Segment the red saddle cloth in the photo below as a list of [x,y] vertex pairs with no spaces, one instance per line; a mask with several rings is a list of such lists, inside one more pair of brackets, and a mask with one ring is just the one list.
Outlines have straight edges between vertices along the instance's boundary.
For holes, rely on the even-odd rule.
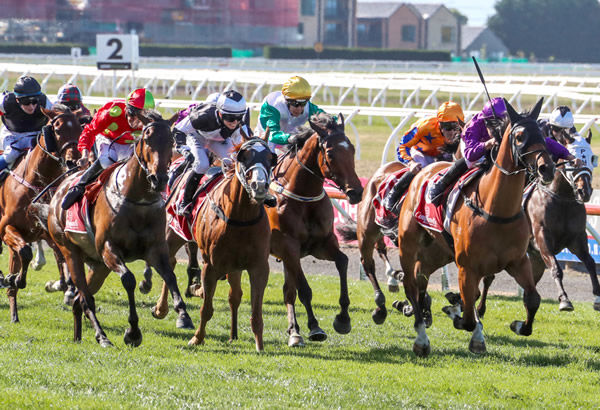
[[[383,207],[383,200],[389,191],[408,170],[408,168],[404,168],[387,176],[380,184],[377,189],[377,193],[373,196],[372,202],[375,212],[375,223],[381,226],[384,226],[384,222],[397,219],[397,215],[395,215]],[[406,193],[404,193],[400,201],[402,201]]]
[[[97,199],[101,189],[106,183],[114,171],[122,163],[116,163],[105,169],[95,181],[87,185],[82,199],[71,206],[66,212],[66,216],[65,231],[68,231],[78,233],[86,233],[86,225],[85,221],[89,218],[88,212],[89,204],[94,204]],[[79,178],[72,180],[70,187],[74,186],[79,180]]]
[[201,192],[196,197],[193,204],[192,215],[191,221],[182,215],[178,215],[177,212],[176,205],[182,202],[183,200],[184,189],[180,189],[174,201],[171,201],[167,208],[167,212],[170,217],[169,226],[178,235],[187,241],[193,241],[192,227],[195,225],[199,210],[205,200],[207,195],[217,184],[223,180],[224,174],[218,174],[215,176],[209,176],[205,175],[201,180],[199,186],[203,186],[208,181],[209,181],[208,185],[204,186]]

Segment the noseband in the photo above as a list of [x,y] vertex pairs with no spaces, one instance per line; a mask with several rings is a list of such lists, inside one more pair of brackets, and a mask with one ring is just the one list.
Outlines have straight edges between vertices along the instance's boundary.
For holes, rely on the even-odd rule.
[[[63,168],[67,166],[66,162],[63,158],[64,152],[69,148],[73,146],[77,146],[78,141],[71,141],[65,142],[56,152],[55,150],[55,155],[40,144],[40,137],[42,134],[41,132],[37,134],[36,143],[40,148],[43,152],[51,158],[60,163]],[[53,118],[50,124],[52,127],[52,131],[56,136],[56,131],[54,127],[57,121],[62,118],[71,113],[61,113]]]
[[[146,124],[143,128],[141,133],[141,137],[137,140],[133,150],[133,154],[137,161],[139,165],[146,175],[146,177],[149,181],[151,174],[147,166],[147,162],[140,157],[137,152],[137,148],[139,144],[145,144],[144,139],[145,141],[144,135],[147,130],[153,127],[160,125],[168,126],[165,122],[165,124],[157,122],[153,122]],[[123,133],[119,138],[124,135]],[[169,130],[170,132],[170,127]]]
[[[239,157],[240,153],[246,150],[252,149],[255,144],[259,144],[270,153],[270,149],[267,143],[261,139],[257,138],[245,142],[240,148],[236,157],[235,170],[235,174],[237,178],[244,188],[250,196],[252,192],[252,189],[246,178],[249,173],[255,169],[260,167],[261,164],[264,168],[264,164],[258,162],[254,164],[247,168],[242,162],[236,158]],[[272,173],[268,170],[266,170],[268,174]]]
[[[526,140],[520,144],[517,143],[514,133],[518,126],[522,125],[524,121],[519,121],[512,127],[509,135],[510,141],[511,154],[514,164],[517,165],[517,169],[513,171],[508,171],[496,162],[499,149],[498,145],[494,146],[489,154],[494,165],[505,175],[509,176],[518,174],[525,171],[529,176],[537,177],[537,161],[547,150],[541,149],[521,152],[536,142],[530,142],[531,135],[527,134]],[[528,164],[524,159],[526,156],[537,153],[536,160],[533,165]]]

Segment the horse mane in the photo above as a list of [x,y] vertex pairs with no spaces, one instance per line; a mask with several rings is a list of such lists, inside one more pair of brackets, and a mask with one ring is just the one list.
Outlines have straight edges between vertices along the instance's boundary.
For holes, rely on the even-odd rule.
[[52,111],[56,113],[62,114],[67,113],[72,113],[72,110],[71,112],[70,108],[63,104],[57,103],[55,104],[54,104],[51,110]]
[[[319,113],[315,114],[310,118],[310,121],[319,127],[325,129],[334,129],[337,125],[336,121],[333,116],[324,112]],[[301,149],[307,139],[311,137],[315,132],[309,125],[304,125],[299,128],[299,131],[295,138],[296,140],[296,146]]]
[[157,110],[151,109],[147,109],[144,114],[145,116],[146,117],[153,121],[165,121],[161,114]]

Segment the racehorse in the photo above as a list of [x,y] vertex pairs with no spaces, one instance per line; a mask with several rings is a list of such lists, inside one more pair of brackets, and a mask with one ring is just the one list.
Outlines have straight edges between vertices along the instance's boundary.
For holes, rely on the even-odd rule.
[[530,336],[535,315],[540,303],[540,297],[535,287],[530,263],[526,253],[529,236],[529,225],[521,206],[521,201],[527,173],[541,178],[543,183],[550,183],[554,174],[554,165],[546,150],[545,141],[535,121],[539,114],[543,100],[541,98],[529,114],[520,115],[506,102],[510,124],[492,156],[494,167],[476,182],[465,186],[462,195],[458,197],[454,213],[451,217],[449,235],[427,230],[419,224],[414,216],[425,183],[444,168],[449,167],[449,163],[434,163],[422,170],[412,182],[400,212],[398,237],[400,259],[404,274],[403,282],[407,298],[413,306],[417,336],[412,351],[418,356],[427,356],[430,352],[430,343],[426,333],[425,315],[427,307],[425,297],[429,277],[433,271],[454,260],[458,268],[459,287],[464,309],[464,316],[452,315],[455,328],[474,332],[469,345],[469,350],[475,353],[482,353],[486,350],[481,323],[473,306],[479,295],[478,285],[483,277],[505,269],[524,290],[523,300],[527,313],[527,321],[514,321],[510,328],[517,334]]
[[[107,181],[101,188],[96,201],[88,204],[89,212],[89,233],[66,232],[67,211],[62,210],[61,205],[64,196],[68,189],[75,181],[76,176],[66,179],[59,187],[50,204],[48,219],[49,233],[65,257],[73,280],[78,290],[78,294],[73,303],[74,327],[74,341],[81,341],[82,323],[82,312],[86,314],[95,330],[96,340],[104,347],[112,344],[104,332],[96,316],[94,294],[100,289],[111,270],[119,274],[128,297],[130,326],[125,333],[124,340],[127,345],[138,346],[142,341],[142,334],[139,328],[134,296],[135,278],[124,262],[140,259],[147,261],[162,277],[173,294],[175,309],[178,313],[178,327],[189,328],[193,326],[178,289],[175,276],[169,260],[169,253],[165,239],[166,215],[161,193],[167,182],[167,172],[174,140],[170,128],[176,116],[167,121],[162,119],[159,113],[152,111],[149,116],[137,115],[144,125],[140,138],[136,139],[132,155],[126,162],[115,165]],[[91,268],[86,281],[84,262]]]
[[[266,142],[268,132],[264,139],[258,138],[250,138],[237,147],[236,159],[233,166],[216,186],[208,192],[206,198],[200,206],[193,228],[193,235],[204,261],[201,274],[202,290],[204,300],[200,313],[200,325],[188,345],[196,345],[204,343],[206,332],[206,326],[213,314],[213,299],[218,280],[226,277],[230,285],[229,300],[231,315],[230,342],[238,338],[237,327],[238,309],[242,299],[241,278],[242,270],[247,270],[250,276],[251,296],[251,327],[255,337],[256,350],[260,352],[264,350],[262,308],[264,292],[268,281],[269,269],[268,261],[270,235],[269,221],[265,214],[263,203],[267,193],[270,181],[271,169],[276,162],[276,156],[270,150]],[[176,265],[175,254],[185,244],[185,240],[169,228],[167,238],[171,255],[171,265]],[[152,314],[158,319],[166,316],[168,295],[163,284],[163,290]],[[181,185],[173,189],[181,190]],[[172,197],[177,199],[177,191]]]
[[[532,237],[528,249],[529,257],[531,261],[534,280],[536,285],[541,278],[546,268],[549,268],[558,289],[559,310],[564,311],[570,311],[574,309],[563,286],[563,271],[555,256],[563,249],[567,248],[583,262],[590,276],[593,293],[596,297],[594,304],[594,310],[600,310],[600,285],[597,278],[595,262],[589,253],[586,228],[586,221],[587,215],[584,203],[589,201],[593,190],[591,185],[592,173],[589,167],[573,168],[566,168],[562,162],[555,172],[553,182],[547,187],[538,183],[531,194],[530,198],[526,203],[526,211],[532,227]],[[479,316],[483,318],[486,308],[487,293],[495,276],[489,276],[484,279],[484,286],[481,300],[478,307]],[[581,159],[578,155],[580,151],[576,150],[575,156]]]
[[334,261],[340,277],[340,294],[339,301],[341,310],[333,322],[334,329],[341,334],[347,334],[351,329],[350,317],[348,312],[349,302],[347,283],[348,256],[341,252],[333,228],[333,212],[331,203],[323,188],[326,178],[331,180],[348,197],[351,204],[359,203],[363,189],[354,167],[354,147],[345,134],[343,116],[339,114],[339,122],[329,115],[323,113],[313,116],[309,121],[310,127],[304,130],[293,138],[290,149],[280,160],[274,171],[274,180],[271,187],[277,198],[277,207],[267,209],[272,232],[270,253],[284,262],[284,301],[287,306],[289,346],[302,346],[304,342],[297,322],[295,309],[296,291],[307,312],[308,326],[310,331],[309,340],[318,341],[326,340],[327,335],[319,326],[312,309],[312,294],[299,260],[308,254],[320,259]]
[[57,105],[51,110],[41,109],[49,120],[54,134],[44,138],[38,135],[36,146],[28,152],[6,178],[0,189],[0,238],[9,248],[9,274],[0,281],[7,287],[12,322],[18,322],[17,291],[26,287],[28,268],[33,256],[32,250],[29,244],[45,239],[53,249],[64,286],[65,270],[63,257],[58,249],[49,238],[44,227],[40,225],[36,217],[38,211],[30,206],[34,197],[67,170],[74,167],[79,155],[76,146],[82,129],[74,114],[66,106]]

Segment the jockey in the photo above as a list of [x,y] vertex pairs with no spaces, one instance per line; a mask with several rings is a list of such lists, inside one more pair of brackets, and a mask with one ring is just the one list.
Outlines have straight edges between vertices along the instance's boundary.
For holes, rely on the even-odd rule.
[[244,123],[244,116],[248,121],[246,101],[238,91],[228,90],[219,95],[216,103],[201,103],[191,108],[189,115],[175,125],[174,132],[178,150],[189,162],[193,162],[192,171],[185,184],[182,202],[178,205],[177,214],[190,216],[192,210],[190,205],[201,178],[206,172],[210,165],[208,154],[209,151],[221,159],[229,156],[237,142],[241,141],[241,128],[247,135],[251,135],[247,123]]
[[309,101],[312,95],[310,84],[303,78],[298,76],[293,76],[284,83],[281,91],[276,91],[271,93],[266,96],[261,107],[258,123],[256,129],[256,134],[263,134],[268,126],[270,130],[269,144],[274,152],[279,151],[282,145],[288,144],[291,134],[295,134],[299,131],[299,127],[305,124],[312,115],[324,112],[318,106]]
[[537,120],[543,135],[546,137],[546,142],[549,151],[553,156],[553,160],[564,159],[574,162],[574,168],[579,168],[582,164],[581,160],[570,153],[566,147],[574,142],[575,138],[578,134],[574,126],[574,121],[572,113],[569,107],[565,106],[558,106],[552,112],[548,120]]
[[85,186],[92,181],[106,168],[116,162],[129,158],[133,152],[135,136],[140,134],[143,124],[137,116],[147,109],[153,109],[155,105],[154,99],[150,91],[140,87],[129,94],[126,100],[118,99],[107,103],[99,109],[91,122],[85,126],[78,143],[78,150],[83,154],[78,164],[83,167],[89,162],[90,151],[95,143],[98,159],[83,173],[78,183],[72,187],[65,196],[61,207],[66,210],[82,198],[85,191]]
[[454,144],[464,125],[464,115],[460,105],[454,102],[444,102],[438,109],[436,116],[422,119],[414,123],[402,138],[397,150],[398,160],[407,165],[409,169],[390,190],[383,200],[383,206],[389,211],[397,215],[398,213],[396,207],[401,195],[405,191],[416,174],[424,167],[443,157],[443,152]]
[[0,116],[5,127],[0,134],[3,141],[4,151],[0,158],[0,172],[12,166],[23,153],[35,145],[35,138],[49,119],[42,113],[41,108],[51,109],[52,105],[48,98],[41,91],[40,85],[35,78],[28,76],[22,76],[16,81],[13,92],[4,92],[0,100]]
[[82,100],[81,92],[78,87],[70,83],[67,83],[60,88],[57,94],[57,99],[56,104],[62,104],[66,106],[73,112],[77,111],[81,108],[83,115],[90,116],[90,111],[83,105]]

